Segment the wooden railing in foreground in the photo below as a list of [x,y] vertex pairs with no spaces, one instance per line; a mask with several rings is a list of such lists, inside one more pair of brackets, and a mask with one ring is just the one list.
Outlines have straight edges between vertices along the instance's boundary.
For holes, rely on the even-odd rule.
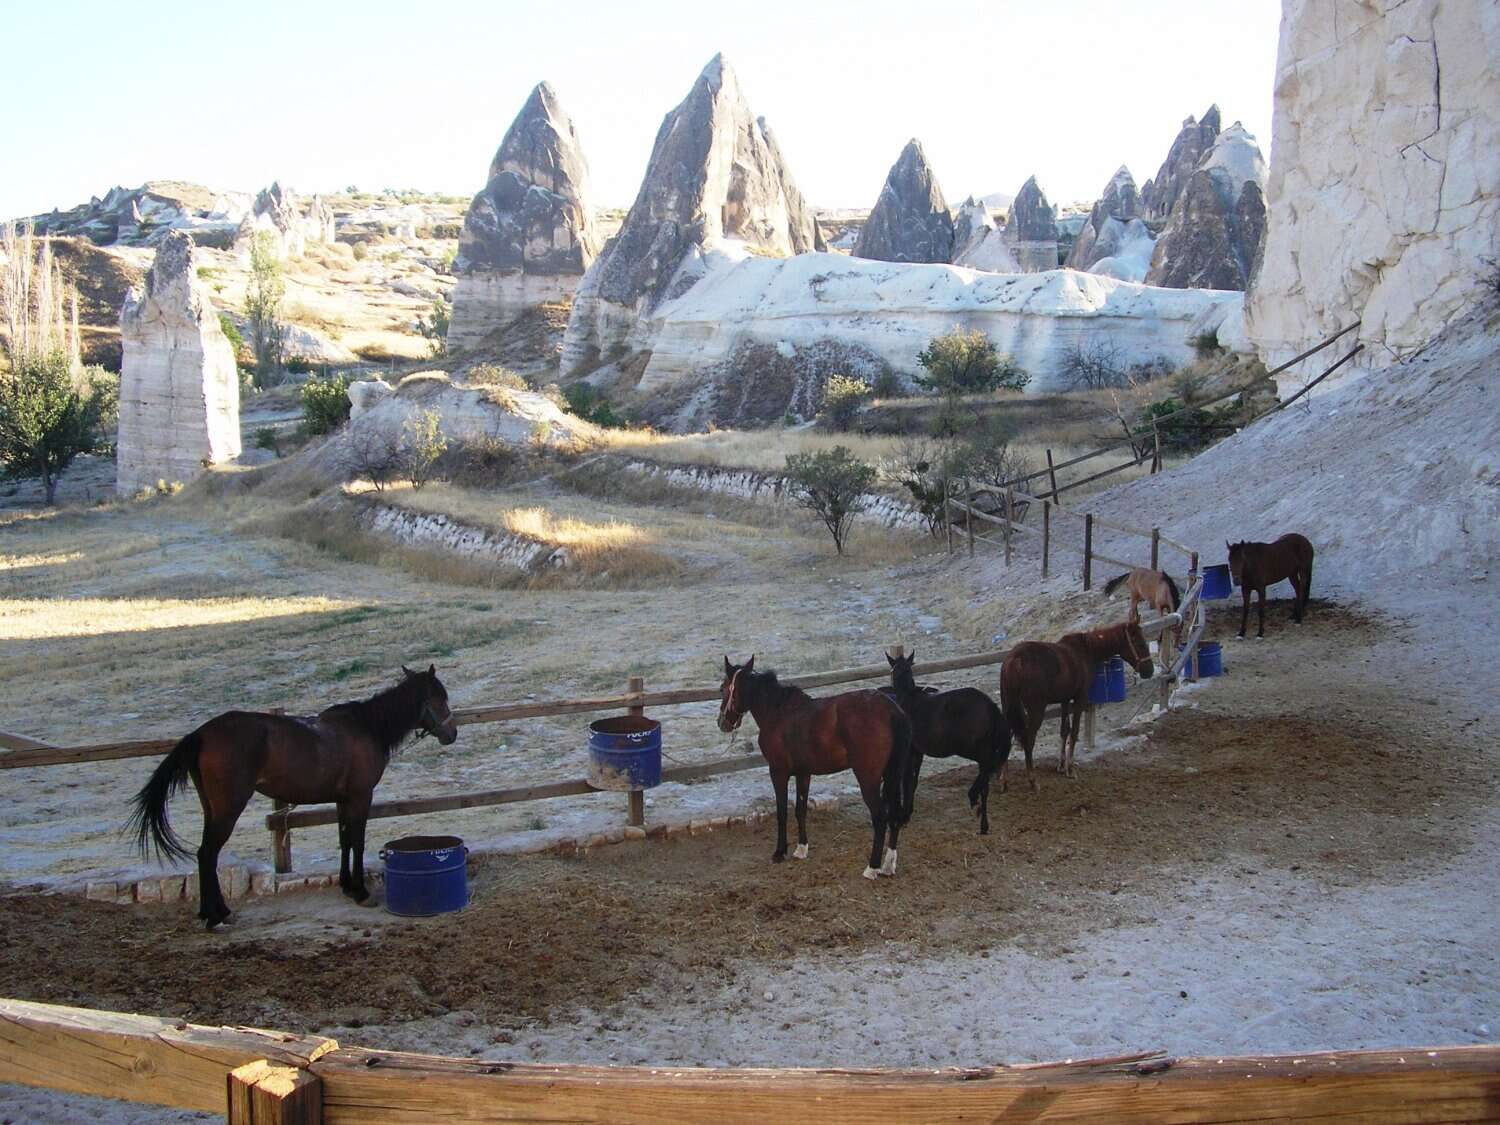
[[791,1119],[810,1123],[873,1120],[939,1122],[1054,1119],[1115,1121],[1350,1120],[1409,1123],[1490,1120],[1500,1113],[1500,1045],[1233,1057],[1168,1057],[1158,1051],[1060,1063],[932,1069],[692,1068],[516,1063],[342,1047],[334,1040],[241,1028],[214,1028],[139,1016],[0,999],[0,1081],[190,1110],[224,1113],[231,1125],[340,1125],[345,1122],[391,1125],[436,1121],[714,1122],[724,1125]]

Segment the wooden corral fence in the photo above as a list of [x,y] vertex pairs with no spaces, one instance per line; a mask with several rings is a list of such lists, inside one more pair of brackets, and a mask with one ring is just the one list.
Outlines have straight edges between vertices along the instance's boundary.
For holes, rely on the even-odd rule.
[[[1147,564],[1112,559],[1093,550],[1093,526],[1136,534],[1140,531],[1108,524],[1099,517],[1065,508],[1060,497],[1067,492],[1148,463],[1153,474],[1162,468],[1162,427],[1173,420],[1251,391],[1253,386],[1243,386],[1153,417],[1149,425],[1133,430],[1123,422],[1124,438],[1056,464],[1050,449],[1046,450],[1047,467],[981,491],[990,493],[999,511],[977,510],[972,481],[962,481],[958,494],[950,496],[944,518],[949,551],[954,550],[954,512],[962,513],[971,554],[975,540],[1003,548],[1008,563],[1012,552],[1011,537],[1016,534],[1039,536],[1042,541],[1042,577],[1049,576],[1052,544],[1051,523],[1054,513],[1085,521],[1082,572],[1084,590],[1092,586],[1092,563],[1096,560],[1129,567]],[[1269,414],[1289,407],[1352,359],[1364,348],[1358,344],[1291,396],[1236,424],[1245,427]],[[1126,447],[1132,450],[1129,459],[1059,486],[1057,472],[1078,466]],[[1276,377],[1361,327],[1357,320],[1263,376],[1263,380]],[[1003,541],[998,543],[973,533],[975,518],[1001,527]],[[1159,569],[1159,530],[1152,532],[1151,569]],[[1040,507],[1042,514],[1042,528],[1023,524],[1024,517]],[[1162,537],[1161,542],[1189,555],[1189,549]]]
[[244,1028],[202,1026],[151,1017],[0,999],[0,1081],[181,1109],[224,1114],[230,1125],[410,1125],[434,1121],[684,1123],[840,1122],[868,1120],[943,1122],[1052,1119],[1124,1122],[1282,1120],[1349,1120],[1411,1123],[1492,1120],[1500,1113],[1500,1047],[1492,1045],[1238,1057],[1169,1057],[1158,1051],[1058,1063],[933,1069],[701,1068],[559,1065],[451,1058],[342,1046],[333,1039]]
[[[453,710],[454,721],[461,726],[607,711],[639,715],[648,707],[659,708],[719,700],[718,688],[690,688],[647,692],[642,677],[630,677],[624,693],[614,696],[518,704],[485,704]],[[515,787],[451,792],[433,796],[374,802],[369,815],[371,820],[584,795],[599,791],[583,778]],[[54,746],[26,736],[0,731],[0,769],[32,768],[160,755],[174,747],[176,739],[156,739],[76,746]],[[291,831],[295,828],[338,823],[334,806],[295,808],[280,805],[266,817],[266,825],[273,835],[273,863],[278,874],[292,871]],[[686,782],[765,766],[759,752],[661,770],[662,782]],[[889,665],[882,663],[792,677],[784,682],[809,689],[890,677]],[[927,675],[1001,664],[1010,650],[1002,649],[917,664],[913,673]],[[1158,636],[1163,629],[1191,624],[1188,603],[1197,604],[1196,587],[1191,587],[1180,612],[1142,624],[1147,636]],[[644,826],[643,793],[627,793],[627,827]],[[1085,743],[1092,746],[1095,718],[1092,705],[1085,714]],[[1168,683],[1162,679],[1162,704],[1167,702]]]

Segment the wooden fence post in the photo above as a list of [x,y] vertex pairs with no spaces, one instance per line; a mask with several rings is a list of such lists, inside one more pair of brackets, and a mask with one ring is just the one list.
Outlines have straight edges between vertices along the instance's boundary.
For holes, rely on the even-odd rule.
[[1153,442],[1154,446],[1151,473],[1154,474],[1162,471],[1161,446],[1159,427],[1153,418]]
[[1092,547],[1093,543],[1093,515],[1090,513],[1085,515],[1085,535],[1083,569],[1083,588],[1086,592],[1091,589]]
[[1152,570],[1159,570],[1159,559],[1160,531],[1159,527],[1153,527],[1151,533],[1150,566]]
[[949,479],[945,468],[941,481],[942,495],[942,511],[948,554],[953,554],[953,546],[951,520],[950,487]]
[[[284,816],[280,827],[273,830],[273,865],[275,873],[280,874],[292,872],[291,843],[290,829],[285,825]],[[273,811],[283,813],[289,811],[291,806],[287,801],[275,800],[273,806]],[[270,713],[278,715],[284,714],[284,708],[270,708]]]
[[1095,743],[1096,704],[1088,703],[1084,713],[1083,732],[1086,749],[1093,750]]
[[1051,500],[1056,503],[1058,496],[1058,487],[1053,458],[1052,449],[1046,448],[1046,457],[1051,490]]
[[[627,826],[635,827],[644,826],[644,791],[632,789],[628,794]],[[644,679],[640,676],[629,676],[627,683],[627,694],[640,695],[644,693]],[[634,717],[644,717],[644,707],[640,705],[632,705],[627,708],[627,715]]]
[[1050,537],[1050,523],[1051,501],[1044,499],[1043,504],[1042,562],[1042,579],[1047,579],[1049,571]]
[[974,510],[974,501],[971,478],[966,476],[965,481],[965,489],[967,510],[966,515],[966,522],[968,553],[972,558],[974,552],[974,525],[975,521]]
[[1004,540],[1005,561],[1007,568],[1011,562],[1011,540],[1012,536],[1011,523],[1013,516],[1013,492],[1011,488],[1007,487],[1004,498],[1005,507]]
[[290,1066],[275,1066],[265,1060],[258,1060],[231,1070],[227,1077],[226,1118],[229,1125],[321,1125],[323,1105],[321,1079],[309,1070]]

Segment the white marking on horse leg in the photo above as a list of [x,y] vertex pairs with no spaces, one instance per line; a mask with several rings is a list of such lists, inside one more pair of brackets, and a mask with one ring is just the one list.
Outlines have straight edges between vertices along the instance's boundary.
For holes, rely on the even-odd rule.
[[800,860],[804,860],[808,858],[809,849],[809,845],[805,844],[798,844],[795,848],[792,854],[794,859]]
[[872,880],[880,879],[881,873],[879,869],[867,866],[862,873],[863,877]]
[[880,871],[881,874],[887,876],[894,876],[896,872],[897,860],[897,849],[891,848],[886,848],[884,854],[883,862]]

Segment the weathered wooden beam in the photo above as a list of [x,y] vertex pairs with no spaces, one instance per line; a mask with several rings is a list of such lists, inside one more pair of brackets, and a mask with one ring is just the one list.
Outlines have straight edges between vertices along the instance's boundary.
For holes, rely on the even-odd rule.
[[55,749],[56,747],[52,744],[37,740],[24,735],[0,731],[0,747],[12,750],[32,750]]
[[233,1069],[227,1076],[227,1094],[225,1114],[228,1125],[322,1125],[322,1081],[309,1070],[287,1066],[274,1066],[266,1060],[259,1060]]
[[0,1081],[131,1101],[218,1113],[225,1112],[226,1074],[238,1066],[264,1059],[272,1065],[303,1069],[338,1045],[334,1039],[236,1027],[207,1027],[143,1016],[0,999]]
[[699,1069],[571,1066],[461,1060],[353,1049],[331,1052],[311,1067],[323,1082],[325,1121],[396,1125],[436,1120],[681,1123],[711,1120],[720,1125],[787,1120],[811,1123],[875,1120],[966,1122],[1007,1119],[1092,1120],[1118,1122],[1353,1119],[1376,1122],[1422,1122],[1493,1118],[1500,1095],[1500,1047],[1484,1046],[1425,1051],[1334,1052],[1241,1058],[1159,1058],[1040,1066],[926,1070]]

